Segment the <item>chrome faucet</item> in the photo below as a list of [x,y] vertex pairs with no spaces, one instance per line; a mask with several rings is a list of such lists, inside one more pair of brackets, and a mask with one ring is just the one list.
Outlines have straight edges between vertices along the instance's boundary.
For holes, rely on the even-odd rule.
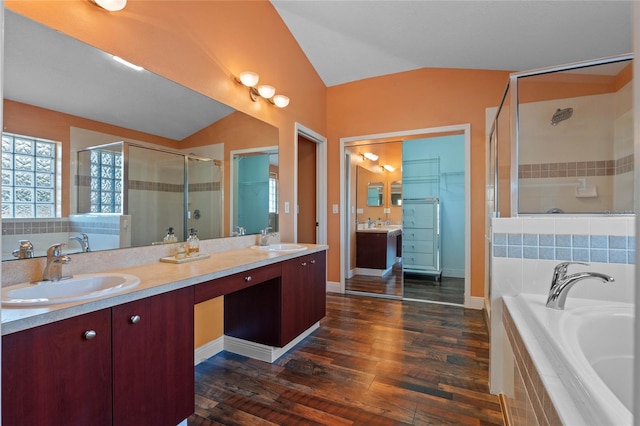
[[33,258],[34,254],[34,247],[32,243],[28,240],[19,240],[19,248],[12,251],[12,255],[17,258],[22,259]]
[[563,310],[568,292],[573,285],[580,281],[587,279],[596,279],[606,283],[616,281],[613,277],[605,274],[594,272],[578,272],[567,276],[568,267],[573,264],[589,266],[589,263],[575,262],[561,262],[554,269],[551,286],[546,304],[546,307],[558,310]]
[[70,236],[69,241],[78,241],[81,247],[82,251],[83,252],[87,252],[91,251],[90,249],[89,242],[89,238],[87,234],[82,232],[81,236],[77,236],[71,237]]
[[260,246],[267,246],[269,238],[272,234],[268,231],[272,229],[273,228],[269,226],[261,230],[260,241]]
[[[43,274],[42,281],[59,281],[63,279],[62,274],[62,265],[67,264],[71,261],[70,257],[62,254],[62,248],[63,244],[57,243],[49,247],[47,251],[47,262]],[[63,277],[67,279],[71,277]]]

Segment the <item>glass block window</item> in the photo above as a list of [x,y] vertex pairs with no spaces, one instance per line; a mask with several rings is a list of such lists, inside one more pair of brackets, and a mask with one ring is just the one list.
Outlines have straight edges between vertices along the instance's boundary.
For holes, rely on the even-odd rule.
[[1,212],[2,218],[55,218],[58,211],[56,193],[58,143],[51,141],[5,133],[2,133],[2,182],[1,191],[2,203]]
[[95,149],[91,151],[90,164],[90,212],[95,213],[122,213],[122,193],[123,171],[123,157],[121,153],[105,150]]
[[277,175],[274,173],[270,173],[269,178],[269,213],[278,213],[278,184]]

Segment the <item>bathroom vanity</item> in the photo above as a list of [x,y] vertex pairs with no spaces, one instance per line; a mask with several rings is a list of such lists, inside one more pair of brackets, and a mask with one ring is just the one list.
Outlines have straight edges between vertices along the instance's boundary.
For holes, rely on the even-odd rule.
[[378,228],[359,229],[356,233],[356,268],[382,270],[381,274],[388,272],[395,263],[397,258],[401,257],[402,237],[402,229],[399,227],[392,227],[387,226]]
[[160,263],[129,268],[119,271],[137,275],[141,281],[140,286],[126,293],[98,300],[40,307],[2,310],[2,423],[14,425],[81,424],[104,425],[132,425],[137,424],[176,425],[194,412],[194,304],[225,295],[225,334],[254,343],[283,347],[316,324],[325,315],[326,283],[326,246],[310,246],[303,251],[285,254],[259,251],[248,248],[217,253],[209,259],[182,265]]

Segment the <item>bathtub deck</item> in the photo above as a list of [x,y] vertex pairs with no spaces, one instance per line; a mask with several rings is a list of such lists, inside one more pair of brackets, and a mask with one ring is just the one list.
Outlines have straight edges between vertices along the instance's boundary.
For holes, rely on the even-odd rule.
[[272,365],[224,352],[209,359],[196,367],[196,413],[189,418],[189,425],[240,424],[312,424],[345,425],[436,424],[503,425],[498,396],[488,394],[489,339],[482,311],[466,310],[460,307],[353,296],[327,295],[327,317],[321,321],[321,327]]

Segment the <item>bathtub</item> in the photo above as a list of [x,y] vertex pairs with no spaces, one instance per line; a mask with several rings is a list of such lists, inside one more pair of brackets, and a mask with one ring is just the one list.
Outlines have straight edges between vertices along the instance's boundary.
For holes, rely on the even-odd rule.
[[564,311],[545,308],[546,295],[521,294],[514,297],[503,297],[504,303],[527,349],[559,416],[565,424],[631,425],[633,421],[632,413],[634,304],[630,304],[568,297]]

